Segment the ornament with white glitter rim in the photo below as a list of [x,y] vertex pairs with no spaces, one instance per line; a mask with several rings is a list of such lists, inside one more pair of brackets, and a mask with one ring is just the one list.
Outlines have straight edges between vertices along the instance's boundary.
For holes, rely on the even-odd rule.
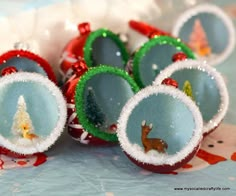
[[196,55],[197,59],[203,60],[207,60],[210,65],[216,65],[223,62],[232,52],[235,46],[235,29],[233,23],[227,14],[223,10],[216,6],[212,4],[201,4],[187,10],[180,15],[177,19],[173,28],[172,32],[173,36],[179,37],[193,49]]
[[[128,158],[137,165],[148,170],[159,173],[167,173],[179,168],[188,162],[194,156],[198,149],[202,138],[202,130],[203,122],[199,110],[191,99],[182,92],[174,87],[163,85],[157,86],[149,86],[141,90],[130,99],[123,108],[118,121],[118,127],[117,134],[121,146]],[[146,136],[143,126],[144,124],[152,130]]]
[[0,114],[1,118],[0,129],[0,145],[5,148],[13,152],[21,154],[31,154],[48,150],[56,141],[63,131],[66,120],[66,104],[61,92],[53,82],[47,78],[37,73],[19,72],[6,75],[0,78]]
[[188,60],[175,62],[162,71],[160,75],[156,78],[153,84],[157,85],[161,84],[164,79],[170,77],[176,80],[179,84],[179,89],[184,91],[184,84],[189,83],[191,90],[192,98],[198,107],[203,117],[204,124],[203,131],[204,135],[208,134],[217,128],[223,119],[227,111],[229,103],[229,97],[226,85],[223,78],[220,73],[216,71],[213,67],[209,66],[206,62],[196,60],[192,60]]

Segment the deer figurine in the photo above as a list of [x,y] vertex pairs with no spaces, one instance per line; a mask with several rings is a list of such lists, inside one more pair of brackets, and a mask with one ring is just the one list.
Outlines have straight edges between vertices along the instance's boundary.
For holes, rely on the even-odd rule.
[[142,130],[142,135],[141,137],[143,146],[144,146],[145,153],[153,149],[158,151],[160,153],[164,153],[167,151],[165,151],[168,147],[167,143],[163,140],[158,138],[147,138],[148,135],[152,129],[152,124],[148,125],[146,125],[146,121],[143,121],[141,126]]

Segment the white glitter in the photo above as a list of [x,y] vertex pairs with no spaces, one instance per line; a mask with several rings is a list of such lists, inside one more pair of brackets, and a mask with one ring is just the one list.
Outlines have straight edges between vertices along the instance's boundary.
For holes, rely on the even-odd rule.
[[[215,57],[211,59],[207,62],[211,65],[215,65],[220,63],[224,61],[232,52],[235,46],[236,37],[235,32],[234,25],[230,18],[225,14],[225,12],[218,7],[212,4],[201,4],[199,5],[189,9],[182,14],[177,20],[172,31],[173,36],[178,37],[180,32],[185,23],[189,21],[192,17],[196,16],[201,13],[206,13],[214,15],[220,20],[223,22],[227,29],[228,35],[222,35],[228,37],[228,41],[227,46],[223,52]],[[218,39],[221,39],[222,34],[221,36],[220,34]]]
[[[218,112],[211,120],[211,122],[208,122],[204,125],[203,130],[204,128],[204,133],[206,133],[210,131],[220,124],[219,123],[223,120],[223,119],[227,111],[229,104],[229,97],[226,85],[223,78],[220,73],[215,70],[216,69],[210,66],[205,62],[197,60],[195,60],[187,59],[189,60],[176,62],[172,64],[165,68],[161,74],[159,74],[153,83],[155,85],[159,85],[166,78],[170,77],[174,72],[178,70],[189,69],[190,67],[193,69],[197,69],[201,71],[204,70],[209,76],[210,77],[214,77],[217,86],[221,97],[221,103],[219,107]],[[197,102],[197,106],[201,103]]]
[[[147,163],[155,165],[162,165],[164,164],[173,165],[187,157],[189,154],[193,152],[200,143],[202,139],[202,132],[203,122],[202,117],[199,110],[192,100],[179,90],[173,87],[162,85],[157,86],[149,86],[143,89],[136,94],[132,97],[130,99],[123,108],[121,112],[120,117],[118,121],[117,135],[121,146],[123,150],[136,160],[143,163]],[[126,133],[127,125],[129,118],[136,106],[144,99],[150,96],[151,95],[166,94],[172,96],[174,96],[185,104],[191,112],[193,116],[196,126],[194,131],[192,137],[187,145],[178,152],[172,155],[155,153],[148,153],[146,154],[140,146],[136,144],[132,144],[129,140]]]

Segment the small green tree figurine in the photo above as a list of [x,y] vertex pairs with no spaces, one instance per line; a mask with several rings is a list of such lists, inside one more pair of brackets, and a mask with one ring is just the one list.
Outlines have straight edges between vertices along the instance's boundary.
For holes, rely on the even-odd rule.
[[192,88],[191,84],[187,79],[184,83],[183,88],[183,92],[193,100],[194,100],[194,98],[192,92]]
[[90,122],[91,122],[97,126],[99,126],[98,127],[103,125],[105,121],[105,116],[103,112],[101,110],[99,106],[96,102],[96,98],[93,90],[90,86],[88,89],[87,99],[86,110],[87,119],[88,118]]

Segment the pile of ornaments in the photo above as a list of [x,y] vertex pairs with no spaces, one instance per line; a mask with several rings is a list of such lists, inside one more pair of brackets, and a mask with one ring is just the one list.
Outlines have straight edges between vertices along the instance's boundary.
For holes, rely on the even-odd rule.
[[[63,83],[61,92],[57,86],[56,78],[49,64],[39,56],[26,50],[18,49],[6,52],[0,56],[0,69],[1,73],[0,84],[0,112],[2,117],[0,125],[0,145],[16,153],[25,154],[31,154],[44,151],[51,147],[61,134],[66,123],[68,132],[74,140],[87,145],[112,145],[119,142],[124,152],[131,161],[141,167],[154,172],[163,173],[170,172],[181,167],[192,159],[198,150],[204,137],[216,129],[222,121],[227,111],[229,100],[227,89],[221,74],[211,66],[222,62],[228,57],[234,48],[235,34],[232,22],[221,9],[213,5],[205,4],[192,8],[181,15],[171,34],[142,22],[130,20],[129,25],[133,32],[144,38],[145,42],[132,52],[127,50],[126,43],[122,36],[107,29],[100,29],[92,31],[89,23],[82,23],[78,25],[80,35],[69,42],[63,50],[60,65],[60,69]],[[225,34],[222,39],[222,30]]]

